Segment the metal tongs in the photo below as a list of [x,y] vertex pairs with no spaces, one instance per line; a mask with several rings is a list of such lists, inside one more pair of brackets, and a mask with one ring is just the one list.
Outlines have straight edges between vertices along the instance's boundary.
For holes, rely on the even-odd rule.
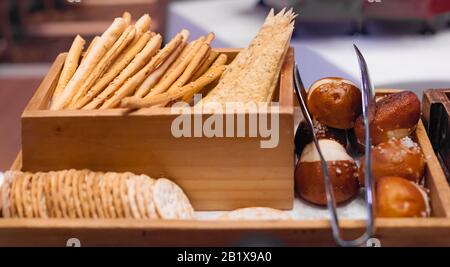
[[344,240],[341,233],[337,211],[337,207],[327,166],[326,161],[321,150],[317,137],[315,133],[312,118],[307,108],[306,102],[307,94],[301,79],[297,64],[294,73],[295,91],[307,124],[313,136],[313,141],[316,147],[321,160],[321,164],[325,187],[327,200],[327,207],[330,212],[331,218],[332,233],[335,240],[339,246],[350,247],[365,245],[374,233],[373,195],[372,171],[372,159],[371,154],[372,140],[369,126],[375,111],[375,97],[373,84],[371,82],[366,62],[362,54],[356,45],[354,45],[355,51],[357,55],[362,78],[362,101],[363,117],[365,128],[365,164],[366,168],[365,175],[365,195],[367,207],[368,218],[366,224],[366,230],[364,234],[353,240]]

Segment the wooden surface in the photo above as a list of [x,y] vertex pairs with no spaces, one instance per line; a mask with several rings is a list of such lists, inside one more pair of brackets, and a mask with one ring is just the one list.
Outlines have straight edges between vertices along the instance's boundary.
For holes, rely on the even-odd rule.
[[[261,137],[206,138],[206,137],[174,138],[171,131],[172,122],[179,114],[171,114],[171,108],[142,109],[127,116],[122,109],[84,111],[51,111],[46,108],[56,83],[65,55],[59,56],[24,112],[22,118],[22,139],[23,169],[35,172],[75,168],[80,169],[86,168],[96,171],[130,171],[136,173],[143,173],[153,177],[166,177],[174,180],[184,189],[196,210],[230,210],[242,207],[255,206],[264,206],[282,209],[292,209],[294,193],[293,176],[294,166],[293,139],[294,133],[292,84],[293,50],[290,49],[283,68],[280,83],[279,142],[277,147],[269,149],[260,149]],[[234,56],[238,51],[227,49],[220,51]],[[237,118],[235,118],[234,126],[236,130]],[[206,120],[208,116],[204,115],[202,121]],[[246,114],[247,123],[250,117]]]
[[[262,244],[271,245],[302,246],[335,246],[332,236],[329,222],[325,220],[307,221],[283,221],[275,222],[241,221],[237,222],[221,221],[189,221],[127,220],[80,220],[58,219],[43,220],[37,219],[0,219],[0,246],[65,246],[68,238],[78,238],[81,242],[81,246],[188,246],[192,247],[203,246],[226,246],[249,245],[251,241],[259,240]],[[382,246],[450,246],[450,219],[375,219],[376,233],[375,237],[379,239]],[[354,238],[363,233],[365,225],[364,221],[342,221],[341,225],[345,239]]]

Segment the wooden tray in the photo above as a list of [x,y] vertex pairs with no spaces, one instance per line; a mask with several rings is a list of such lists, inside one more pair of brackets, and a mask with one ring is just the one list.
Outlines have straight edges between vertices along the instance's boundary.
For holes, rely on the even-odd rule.
[[[331,246],[335,245],[328,220],[276,221],[195,221],[129,220],[121,220],[43,219],[0,219],[0,245],[19,246],[31,245],[46,246],[64,246],[69,238],[78,238],[83,246],[225,246],[245,244],[250,241],[267,242],[262,244],[301,246]],[[444,174],[434,153],[422,122],[420,121],[414,137],[418,142],[427,158],[425,182],[430,191],[432,218],[381,218],[375,220],[376,236],[381,242],[381,246],[450,246],[450,194]],[[342,220],[343,235],[347,238],[355,238],[364,231],[365,222],[360,220]],[[17,170],[22,169],[21,154],[11,168]],[[379,90],[378,95],[396,92],[395,90]]]
[[440,161],[441,161],[447,176],[448,181],[450,182],[450,89],[431,89],[424,92],[422,109],[424,118],[424,123],[430,138],[430,140],[435,150]]
[[[171,132],[171,124],[178,115],[169,108],[142,109],[129,115],[124,115],[125,109],[95,110],[73,110],[53,111],[46,109],[59,77],[66,54],[59,55],[42,83],[29,103],[22,115],[22,142],[23,170],[34,172],[75,168],[80,169],[86,168],[96,171],[109,171],[142,173],[154,177],[166,177],[172,179],[184,189],[196,210],[228,210],[250,206],[266,206],[281,209],[291,209],[294,196],[294,153],[293,88],[292,77],[294,54],[292,47],[288,52],[281,71],[281,75],[276,97],[279,103],[279,111],[268,111],[279,113],[279,143],[277,147],[268,149],[260,149],[261,137],[203,138],[175,138]],[[230,62],[240,50],[237,49],[218,49],[217,51],[228,55]],[[247,125],[250,115],[256,114],[245,113]],[[202,121],[208,118],[205,114]],[[237,120],[235,117],[235,133]]]

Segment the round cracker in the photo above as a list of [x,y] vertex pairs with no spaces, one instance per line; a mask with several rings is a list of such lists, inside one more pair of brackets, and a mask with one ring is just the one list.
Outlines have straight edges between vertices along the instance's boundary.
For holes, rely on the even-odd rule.
[[2,208],[2,214],[4,218],[10,218],[11,216],[11,207],[10,200],[12,185],[12,183],[15,178],[19,173],[19,172],[12,171],[8,171],[4,173],[4,180],[1,188]]
[[112,188],[113,204],[115,208],[118,218],[125,218],[125,215],[124,210],[122,204],[121,198],[121,194],[120,190],[121,190],[120,186],[123,179],[122,180],[123,175],[119,173],[118,175],[117,173],[113,181]]
[[136,205],[138,209],[139,215],[140,213],[140,218],[144,219],[147,218],[146,207],[145,209],[144,198],[144,178],[141,176],[136,176],[135,182],[135,199]]
[[121,201],[123,210],[125,215],[125,218],[133,218],[128,197],[128,181],[132,175],[132,174],[128,172],[121,174],[120,189]]
[[28,218],[32,218],[34,217],[32,200],[31,183],[33,179],[33,174],[29,173],[31,174],[26,175],[23,181],[22,186],[22,203],[25,217]]
[[17,214],[16,214],[18,218],[23,218],[25,217],[25,213],[23,209],[22,200],[22,195],[23,197],[22,191],[22,187],[23,181],[28,174],[25,173],[17,177],[16,181],[16,185],[14,191],[14,199],[15,209]]
[[82,179],[83,179],[87,172],[86,170],[82,170],[80,171],[76,171],[72,177],[72,183],[71,187],[72,189],[71,196],[73,199],[75,214],[76,218],[85,218],[83,212],[81,204],[81,202],[79,194],[79,184]]
[[113,185],[115,178],[116,180],[117,173],[108,173],[110,174],[106,177],[105,184],[105,192],[107,207],[110,217],[111,218],[118,218],[117,212],[115,208],[114,202],[113,189]]
[[67,174],[64,179],[63,198],[67,207],[67,213],[70,219],[71,218],[76,218],[75,205],[73,196],[72,191],[72,185],[73,179],[77,174],[75,170],[71,169]]
[[90,209],[90,204],[88,199],[87,188],[87,180],[91,173],[90,171],[85,171],[85,172],[78,181],[77,187],[78,195],[82,211],[82,214],[83,218],[91,218]]
[[47,211],[45,192],[45,186],[47,177],[46,173],[41,173],[41,174],[37,182],[37,198],[38,204],[37,209],[38,207],[38,213],[40,218],[47,218],[49,217]]
[[243,208],[228,212],[218,219],[225,220],[292,220],[292,217],[287,213],[283,211],[271,208],[263,207],[251,207],[247,208]]
[[56,178],[57,186],[54,198],[54,202],[57,207],[58,207],[59,212],[59,214],[57,210],[57,214],[58,218],[69,218],[67,204],[64,198],[65,198],[65,180],[69,175],[69,171],[65,171],[61,172],[56,172],[55,174]]
[[30,184],[31,186],[31,201],[33,212],[33,218],[41,218],[41,216],[39,212],[39,208],[38,191],[37,193],[38,187],[39,179],[42,174],[41,172],[38,172],[33,174]]
[[89,209],[91,218],[99,218],[99,216],[96,209],[96,204],[94,190],[94,186],[96,174],[95,172],[91,172],[86,178],[86,191],[87,195],[86,195],[89,206]]
[[39,212],[39,202],[37,194],[38,186],[38,182],[42,174],[41,172],[37,172],[32,176],[31,183],[31,201],[33,212],[34,218],[41,218],[41,216]]
[[137,208],[136,197],[136,181],[138,176],[134,175],[132,175],[132,176],[128,178],[126,182],[127,182],[128,194],[129,205],[133,218],[137,219],[141,219],[141,218],[138,207]]
[[93,184],[93,191],[95,203],[95,207],[96,213],[97,213],[99,218],[107,218],[104,210],[102,204],[101,192],[100,188],[100,184],[104,174],[100,172],[98,172],[97,174],[96,172],[95,178]]
[[166,219],[192,219],[195,217],[193,208],[189,200],[181,188],[176,184],[169,180],[165,178],[159,178],[155,183],[153,193],[153,198],[157,211],[161,218]]
[[101,198],[101,205],[106,218],[112,218],[112,213],[111,215],[109,209],[108,205],[107,186],[109,178],[109,177],[111,174],[111,172],[107,172],[99,181],[99,185]]
[[154,179],[144,175],[144,199],[147,217],[151,219],[155,219],[159,218],[153,199],[153,193]]

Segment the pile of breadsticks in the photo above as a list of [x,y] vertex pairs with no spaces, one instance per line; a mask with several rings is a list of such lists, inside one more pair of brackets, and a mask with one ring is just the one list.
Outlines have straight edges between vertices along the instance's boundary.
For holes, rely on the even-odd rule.
[[117,108],[121,106],[132,107],[134,102],[140,102],[140,107],[165,106],[175,100],[182,100],[190,102],[194,94],[201,91],[207,85],[218,79],[225,70],[227,59],[225,54],[220,55],[211,49],[211,43],[214,38],[213,32],[189,43],[189,31],[184,29],[169,41],[165,46],[161,48],[163,39],[161,35],[150,31],[152,21],[149,15],[145,15],[138,19],[134,25],[131,24],[131,15],[126,11],[123,16],[115,19],[111,26],[100,36],[96,36],[84,52],[85,41],[81,36],[76,37],[68,53],[50,104],[50,110],[73,109],[100,109]]
[[179,186],[167,179],[161,178],[156,180],[144,175],[136,175],[128,172],[124,173],[106,172],[94,172],[86,170],[64,170],[58,171],[33,173],[14,171],[5,172],[5,179],[0,190],[2,215],[6,218],[102,218],[108,219],[121,218],[148,219],[194,219],[194,211],[187,197]]

